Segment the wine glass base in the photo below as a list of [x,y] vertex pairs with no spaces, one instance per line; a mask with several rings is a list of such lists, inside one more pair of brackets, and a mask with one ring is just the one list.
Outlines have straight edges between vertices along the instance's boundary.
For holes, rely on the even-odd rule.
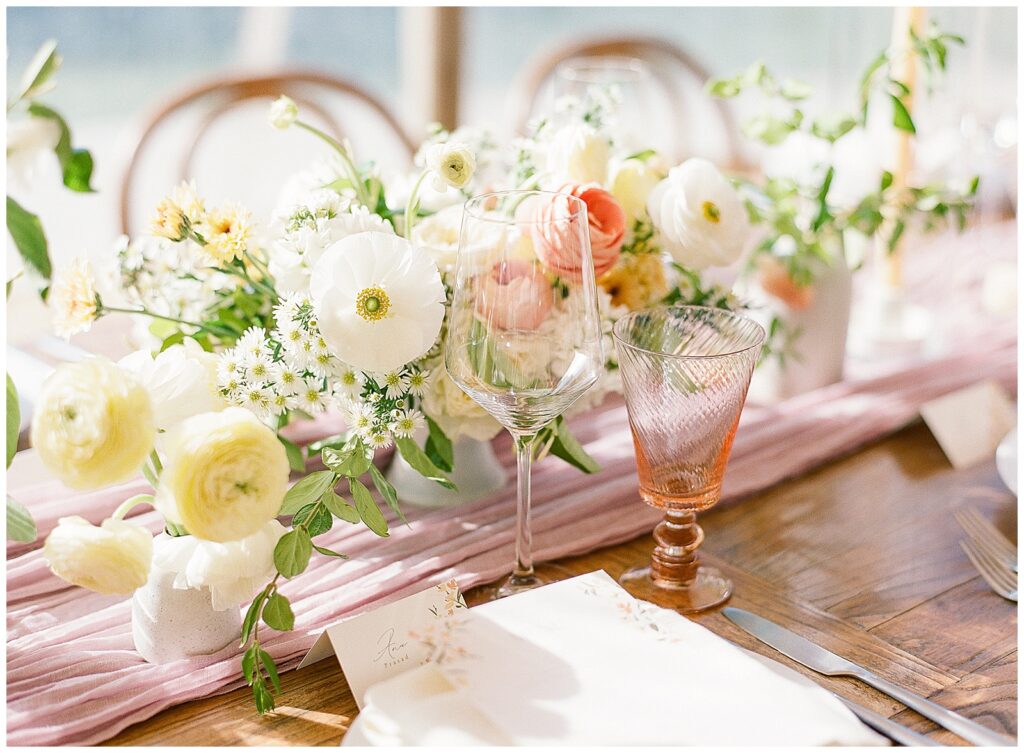
[[573,577],[577,574],[557,566],[544,564],[541,568],[541,572],[535,571],[532,576],[525,577],[510,575],[504,580],[490,586],[484,586],[480,593],[483,601],[492,601],[514,595],[569,578]]
[[681,613],[697,613],[719,606],[728,600],[732,594],[732,582],[714,567],[700,566],[695,580],[683,588],[666,587],[656,584],[651,577],[650,567],[636,568],[628,571],[619,578],[619,582],[629,593],[635,597]]

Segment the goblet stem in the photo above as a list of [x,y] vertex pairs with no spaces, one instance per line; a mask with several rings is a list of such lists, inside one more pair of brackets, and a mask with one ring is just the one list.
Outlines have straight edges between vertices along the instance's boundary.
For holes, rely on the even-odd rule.
[[511,586],[525,586],[532,583],[535,579],[532,554],[531,511],[531,466],[534,435],[515,435],[517,462],[517,502],[515,562],[510,582]]
[[690,586],[697,576],[699,565],[696,550],[704,540],[703,530],[697,525],[695,513],[675,510],[667,510],[664,519],[656,527],[653,534],[656,544],[652,557],[650,572],[652,579],[657,586],[664,588],[684,588]]

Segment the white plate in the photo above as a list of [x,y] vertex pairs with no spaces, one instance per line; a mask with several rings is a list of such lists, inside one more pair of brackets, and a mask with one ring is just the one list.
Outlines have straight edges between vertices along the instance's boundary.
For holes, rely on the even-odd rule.
[[1015,427],[1006,435],[997,448],[996,453],[996,465],[999,476],[1007,487],[1016,495],[1017,491],[1017,428]]

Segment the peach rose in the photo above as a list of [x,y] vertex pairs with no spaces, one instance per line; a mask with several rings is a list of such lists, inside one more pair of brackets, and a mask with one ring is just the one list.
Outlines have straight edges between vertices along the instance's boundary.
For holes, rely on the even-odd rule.
[[478,299],[477,313],[492,326],[504,330],[534,330],[546,319],[553,304],[554,290],[545,275],[532,262],[514,259],[494,264],[483,280],[482,296]]
[[813,286],[809,285],[800,285],[793,281],[785,265],[773,257],[761,254],[757,259],[758,282],[764,291],[784,302],[789,308],[795,311],[801,311],[810,307],[814,303],[815,293]]
[[[576,218],[572,216],[572,203],[556,195],[550,201],[534,203],[535,217],[540,222],[533,231],[537,255],[546,266],[561,277],[574,281],[580,281],[581,255],[577,239]],[[596,277],[600,277],[614,266],[619,258],[626,227],[626,215],[620,204],[611,193],[595,185],[565,184],[558,192],[577,197],[586,204],[592,255]]]

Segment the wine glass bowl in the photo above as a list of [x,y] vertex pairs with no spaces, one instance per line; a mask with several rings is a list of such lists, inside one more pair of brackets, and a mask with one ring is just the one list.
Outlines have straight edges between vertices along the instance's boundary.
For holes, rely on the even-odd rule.
[[665,511],[665,518],[655,530],[656,545],[650,566],[625,573],[621,582],[637,596],[685,612],[701,611],[723,602],[731,593],[731,584],[717,571],[700,565],[695,552],[704,539],[694,515],[719,501],[726,466],[752,374],[766,334],[754,321],[725,310],[691,306],[636,311],[618,320],[613,330],[637,462],[640,496],[647,504]]
[[445,349],[445,365],[451,379],[514,436],[517,451],[518,485],[516,561],[510,581],[499,591],[499,596],[540,584],[533,568],[529,525],[530,473],[534,437],[542,428],[563,413],[599,379],[603,364],[599,313],[585,202],[572,195],[541,191],[504,191],[471,198],[465,205]]

